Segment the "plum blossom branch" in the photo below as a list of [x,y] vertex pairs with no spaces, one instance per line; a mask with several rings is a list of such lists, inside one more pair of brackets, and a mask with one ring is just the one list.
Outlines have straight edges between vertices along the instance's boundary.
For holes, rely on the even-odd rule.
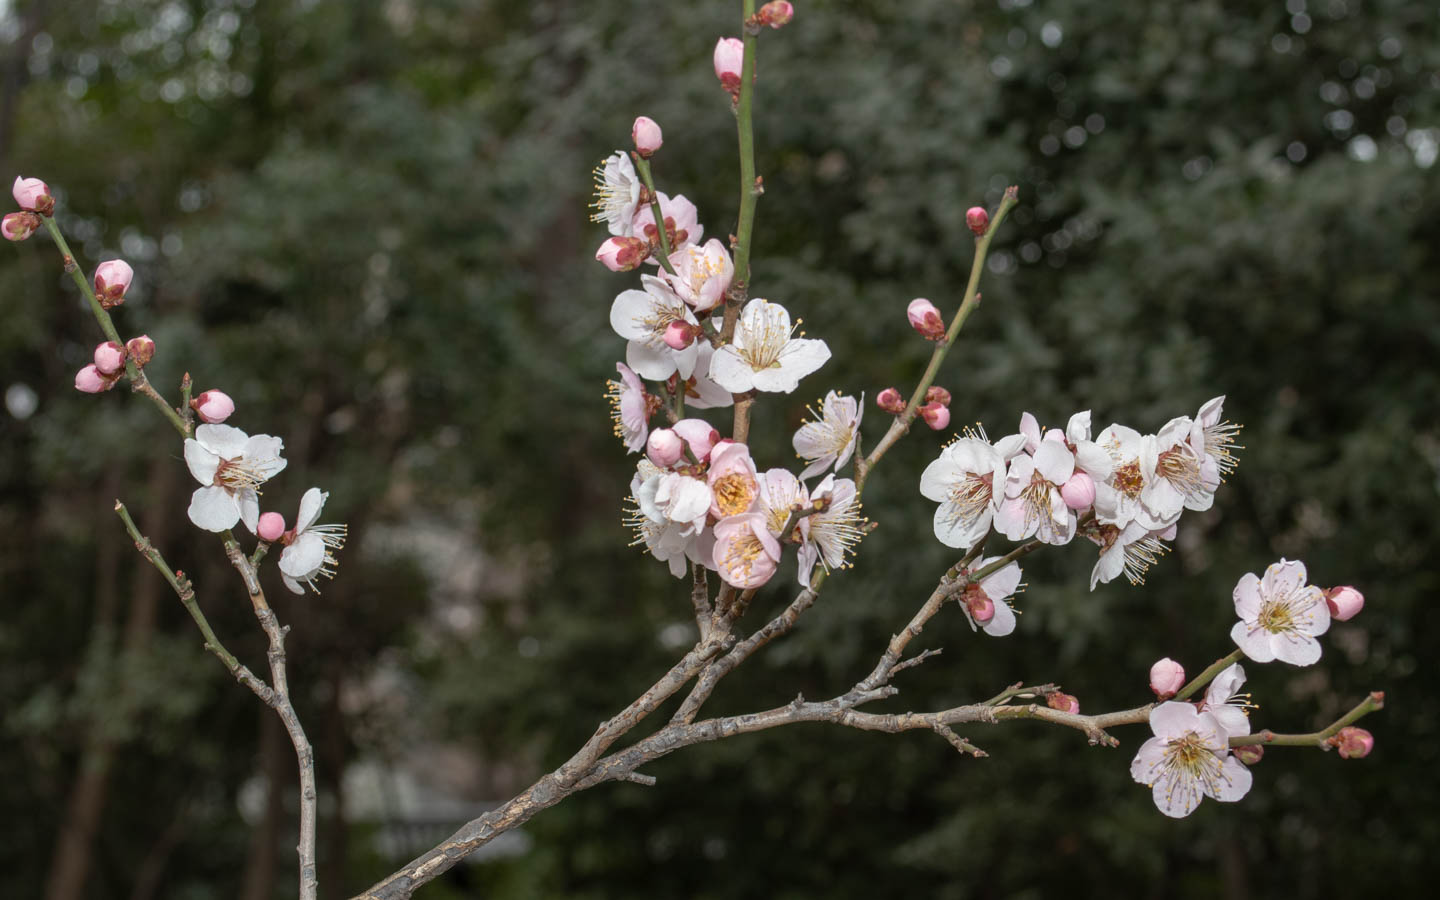
[[675,276],[676,272],[669,258],[672,252],[664,223],[665,221],[659,197],[653,179],[649,161],[639,152],[631,152],[631,158],[646,190],[657,229],[660,248],[659,264],[670,274]]
[[1244,652],[1238,648],[1229,654],[1213,663],[1177,692],[1173,700],[1186,700],[1207,685],[1222,671],[1241,659]]
[[1384,692],[1371,692],[1364,700],[1363,700],[1344,715],[1321,731],[1303,734],[1280,734],[1267,729],[1250,735],[1232,737],[1229,742],[1231,747],[1252,745],[1271,746],[1315,746],[1325,750],[1330,748],[1328,741],[1344,728],[1370,713],[1384,708]]

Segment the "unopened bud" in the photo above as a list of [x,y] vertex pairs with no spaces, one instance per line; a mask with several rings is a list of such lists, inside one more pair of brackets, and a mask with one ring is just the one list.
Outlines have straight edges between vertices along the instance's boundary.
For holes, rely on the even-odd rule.
[[260,515],[258,519],[256,533],[263,541],[272,542],[280,538],[285,533],[285,521],[282,515],[276,512],[267,512]]
[[1077,469],[1061,488],[1061,495],[1067,507],[1072,510],[1082,510],[1091,506],[1095,500],[1096,488],[1092,477],[1084,471]]
[[123,303],[125,294],[133,278],[133,268],[123,260],[110,260],[99,265],[94,276],[94,285],[97,299],[104,308],[108,309]]
[[744,45],[742,40],[735,38],[720,38],[717,43],[713,56],[714,71],[723,88],[735,98],[739,96],[744,54]]
[[1264,750],[1263,746],[1256,744],[1247,744],[1233,747],[1231,752],[1247,766],[1252,766],[1260,762],[1264,754]]
[[786,0],[773,0],[762,6],[756,15],[755,21],[759,25],[767,25],[774,29],[778,29],[789,23],[794,15],[794,9],[792,4]]
[[952,395],[947,389],[937,386],[932,386],[926,391],[925,400],[928,403],[934,402],[948,407],[952,399]]
[[634,270],[640,266],[650,253],[650,246],[647,241],[634,237],[611,237],[602,243],[595,255],[596,259],[612,271],[618,272]]
[[1348,726],[1343,728],[1327,742],[1336,747],[1340,756],[1346,759],[1356,759],[1366,757],[1374,747],[1374,737],[1368,730],[1353,726]]
[[966,591],[963,601],[967,611],[976,624],[983,625],[991,621],[995,614],[995,605],[993,600],[989,597],[977,585],[973,585]]
[[889,413],[898,415],[904,411],[906,405],[904,399],[898,390],[892,386],[881,391],[876,398],[876,403],[878,407]]
[[94,364],[89,364],[77,372],[74,383],[77,390],[88,393],[97,393],[109,390],[113,386],[115,379],[107,377],[100,372]]
[[651,463],[661,468],[669,468],[681,460],[684,454],[684,441],[674,430],[661,428],[651,432],[646,443],[646,454]]
[[1150,686],[1158,700],[1164,701],[1174,696],[1185,685],[1185,673],[1183,667],[1177,662],[1167,657],[1160,660],[1153,664],[1150,670]]
[[939,431],[948,427],[950,420],[950,411],[947,407],[937,402],[931,402],[921,407],[919,412],[928,426],[933,430]]
[[1332,588],[1326,592],[1326,599],[1332,620],[1346,621],[1358,614],[1363,609],[1364,603],[1363,594],[1351,586],[1341,586]]
[[945,324],[937,307],[926,298],[918,298],[911,301],[907,309],[907,315],[911,325],[920,334],[930,340],[935,341],[943,340],[946,335]]
[[684,440],[697,461],[702,463],[708,460],[714,448],[721,440],[719,432],[705,420],[696,418],[688,418],[677,421],[671,429]]
[[0,231],[6,239],[17,242],[25,240],[33,234],[42,224],[39,214],[27,211],[7,213],[0,224]]
[[968,227],[978,236],[983,236],[988,229],[990,221],[988,213],[983,207],[976,206],[967,210],[966,215],[966,222]]
[[688,347],[694,342],[696,335],[696,328],[689,323],[682,320],[674,320],[666,327],[663,338],[665,344],[675,350],[683,350]]
[[663,143],[663,137],[661,128],[655,121],[645,116],[635,118],[632,128],[632,139],[640,156],[647,159],[660,149]]
[[38,178],[25,178],[17,176],[12,188],[12,195],[19,206],[24,210],[45,215],[49,215],[53,212],[54,200],[47,185]]
[[216,424],[224,422],[234,411],[235,407],[232,399],[224,393],[218,390],[208,390],[191,400],[191,406],[203,421],[209,424]]
[[95,349],[93,359],[95,366],[100,373],[106,375],[114,375],[123,368],[126,358],[126,349],[119,344],[111,341],[107,341],[98,345]]
[[155,342],[147,335],[142,335],[129,340],[126,345],[127,353],[137,366],[144,367],[153,359],[156,347]]
[[1053,709],[1072,714],[1079,714],[1080,706],[1076,697],[1065,693],[1056,692],[1047,695],[1047,705]]

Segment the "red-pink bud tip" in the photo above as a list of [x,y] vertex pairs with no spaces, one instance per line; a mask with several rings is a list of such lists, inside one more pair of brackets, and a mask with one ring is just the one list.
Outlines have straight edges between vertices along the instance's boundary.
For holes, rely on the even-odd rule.
[[947,407],[937,402],[931,402],[921,407],[919,412],[928,426],[933,430],[939,431],[948,427],[950,420],[950,411]]
[[926,298],[918,298],[911,301],[907,308],[907,316],[911,325],[916,331],[929,340],[938,341],[944,340],[946,333],[945,324],[937,307]]
[[1163,701],[1175,696],[1185,683],[1185,673],[1183,667],[1177,662],[1167,657],[1160,660],[1153,664],[1150,670],[1150,686],[1157,699]]
[[735,98],[739,95],[744,53],[744,45],[742,40],[735,38],[719,38],[713,54],[714,71],[723,88]]
[[648,242],[636,237],[611,237],[604,242],[596,252],[596,259],[613,272],[631,271],[639,267],[650,254],[651,248]]
[[33,212],[23,211],[9,213],[5,215],[0,223],[0,231],[7,240],[18,242],[25,240],[41,227],[42,222],[40,216]]
[[263,541],[272,542],[278,540],[285,532],[285,521],[282,515],[276,512],[267,512],[260,515],[257,524],[256,533]]
[[666,345],[675,350],[683,350],[688,347],[694,342],[697,333],[696,328],[687,322],[680,320],[675,320],[668,324],[663,335],[663,340]]
[[663,141],[662,129],[654,120],[644,116],[639,116],[634,121],[632,128],[632,139],[640,156],[648,158],[661,148]]
[[976,585],[971,585],[966,592],[963,601],[967,611],[976,624],[983,625],[991,621],[995,613],[995,603]]
[[74,383],[76,389],[86,393],[97,393],[109,390],[113,386],[115,379],[107,376],[100,372],[94,363],[86,366],[77,372]]
[[906,406],[904,399],[896,388],[890,387],[881,391],[876,398],[876,405],[886,412],[897,415],[903,412]]
[[154,341],[147,335],[143,335],[130,339],[126,344],[126,351],[138,367],[142,367],[146,365],[153,359],[156,347]]
[[756,25],[768,26],[774,29],[778,29],[789,23],[794,17],[794,6],[786,0],[774,0],[764,4],[755,16]]
[[928,403],[938,403],[943,406],[948,406],[952,400],[952,395],[947,389],[937,386],[932,386],[926,391],[925,400]]
[[12,188],[12,195],[19,206],[24,210],[48,216],[53,212],[54,200],[46,183],[37,178],[25,178],[17,176]]
[[191,406],[205,423],[212,424],[222,423],[233,413],[235,408],[233,400],[226,394],[218,390],[209,390],[192,399]]
[[1073,714],[1079,714],[1080,710],[1078,700],[1075,696],[1063,693],[1057,692],[1047,695],[1047,704],[1050,708]]
[[110,260],[99,265],[94,276],[94,286],[98,301],[106,310],[122,303],[133,278],[133,268],[123,260]]
[[102,375],[114,375],[122,369],[126,360],[127,350],[116,342],[107,341],[96,346],[93,356],[94,365]]
[[1345,621],[1351,619],[1363,609],[1364,603],[1363,594],[1351,586],[1341,586],[1332,588],[1326,592],[1326,599],[1332,620]]
[[1243,763],[1248,766],[1252,766],[1260,762],[1264,754],[1264,750],[1263,746],[1256,744],[1247,744],[1234,747],[1232,750],[1233,754]]
[[1092,477],[1085,472],[1077,469],[1061,488],[1061,495],[1067,507],[1072,510],[1081,510],[1089,508],[1095,500],[1096,488]]
[[1345,759],[1356,759],[1366,757],[1374,747],[1374,737],[1368,730],[1353,726],[1348,726],[1343,728],[1327,742],[1336,747],[1340,756]]
[[988,213],[983,207],[975,206],[966,211],[966,224],[976,236],[983,236],[988,229],[990,221]]

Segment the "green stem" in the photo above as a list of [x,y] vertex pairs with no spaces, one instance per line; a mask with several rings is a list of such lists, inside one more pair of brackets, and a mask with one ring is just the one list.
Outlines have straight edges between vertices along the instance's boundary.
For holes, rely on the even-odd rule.
[[1010,187],[1006,191],[1000,204],[984,235],[977,238],[975,254],[966,291],[959,310],[949,326],[945,339],[937,343],[929,363],[905,409],[894,421],[882,439],[864,460],[856,460],[856,486],[857,498],[861,495],[870,470],[909,429],[950,348],[979,301],[978,285],[991,241],[1009,211],[1018,201],[1018,188]]
[[[121,340],[108,311],[99,301],[91,284],[87,282],[53,216],[46,216],[41,218],[62,256],[63,267],[72,277],[81,293],[87,300],[94,315],[106,339],[124,347],[125,342]],[[181,417],[150,384],[143,372],[132,359],[126,359],[125,370],[134,391],[148,396],[184,437],[190,437],[192,433],[190,427]]]
[[730,303],[727,307],[723,336],[727,342],[733,333],[735,314],[747,298],[750,279],[750,258],[754,219],[759,190],[756,183],[753,130],[753,97],[756,56],[757,36],[746,23],[755,15],[755,0],[742,0],[742,38],[744,49],[740,81],[740,94],[735,108],[739,149],[740,173],[740,203],[734,251],[735,274],[731,289]]
[[1275,746],[1324,746],[1327,740],[1332,737],[1342,729],[1368,714],[1384,707],[1384,695],[1380,692],[1373,692],[1351,710],[1322,731],[1305,734],[1278,734],[1268,730],[1249,735],[1231,738],[1229,742],[1231,747],[1250,745]]
[[975,583],[1004,567],[1010,563],[1042,546],[1042,542],[1037,539],[1033,539],[1015,548],[1008,553],[969,575],[967,581],[971,583]]
[[649,195],[652,213],[658,234],[661,252],[658,262],[671,275],[677,274],[668,258],[672,252],[665,226],[663,212],[654,183],[649,161],[636,152],[632,152],[631,157]]
[[1185,700],[1207,685],[1223,670],[1240,659],[1243,653],[1239,648],[1211,665],[1183,687],[1172,699],[1180,701]]

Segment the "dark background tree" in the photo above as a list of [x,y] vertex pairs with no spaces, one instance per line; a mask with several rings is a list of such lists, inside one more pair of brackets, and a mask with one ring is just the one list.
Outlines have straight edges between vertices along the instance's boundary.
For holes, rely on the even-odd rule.
[[[509,846],[420,896],[711,897],[1042,896],[1092,885],[1113,894],[1200,897],[1419,892],[1436,873],[1434,619],[1440,324],[1440,14],[1425,0],[1116,3],[815,2],[760,43],[755,293],[785,302],[837,355],[801,392],[758,407],[755,449],[763,465],[785,464],[806,399],[913,382],[928,352],[902,315],[915,295],[954,309],[971,259],[963,211],[1018,183],[1023,201],[999,237],[979,309],[940,381],[956,394],[955,417],[1006,434],[1026,408],[1054,424],[1079,407],[1148,430],[1222,392],[1247,445],[1241,468],[1144,586],[1085,590],[1089,545],[1030,556],[1018,634],[993,641],[945,615],[923,637],[946,654],[902,676],[894,711],[975,700],[1015,680],[1060,680],[1089,711],[1143,703],[1147,665],[1168,654],[1195,670],[1226,651],[1233,582],[1281,556],[1306,560],[1316,584],[1356,583],[1369,598],[1362,617],[1332,630],[1317,668],[1248,667],[1264,725],[1304,731],[1376,688],[1388,691],[1369,760],[1272,750],[1245,801],[1166,821],[1126,771],[1140,730],[1111,752],[1037,724],[969,732],[992,758],[965,760],[932,735],[881,736],[799,727],[693,748],[651,766],[659,786],[606,785],[540,815]],[[610,298],[633,283],[590,260],[603,231],[584,219],[591,169],[644,113],[666,127],[656,177],[695,201],[710,235],[734,230],[734,125],[708,63],[716,36],[735,33],[738,3],[262,1],[18,0],[0,7],[0,156],[4,173],[43,177],[60,192],[60,219],[85,267],[119,254],[138,270],[120,330],[157,339],[152,379],[172,395],[183,371],[236,397],[234,425],[285,437],[291,467],[265,494],[287,517],[311,483],[331,491],[328,513],[352,526],[339,577],[317,598],[272,592],[291,633],[295,700],[318,751],[323,895],[346,896],[565,756],[670,662],[689,616],[683,586],[631,549],[618,512],[633,463],[612,438],[600,389],[623,350],[606,323]],[[216,546],[183,519],[190,482],[166,428],[134,398],[78,395],[70,382],[98,337],[43,235],[0,255],[0,575],[7,606],[1,627],[0,865],[15,896],[260,898],[293,892],[293,765],[282,735],[216,663],[109,512],[117,495],[196,584],[214,625],[254,665],[264,643]],[[843,689],[860,676],[953,556],[933,540],[917,477],[942,441],[926,431],[904,441],[871,480],[866,512],[882,525],[796,633],[728,680],[711,704],[730,713]],[[751,612],[762,616],[788,599],[784,571]]]

